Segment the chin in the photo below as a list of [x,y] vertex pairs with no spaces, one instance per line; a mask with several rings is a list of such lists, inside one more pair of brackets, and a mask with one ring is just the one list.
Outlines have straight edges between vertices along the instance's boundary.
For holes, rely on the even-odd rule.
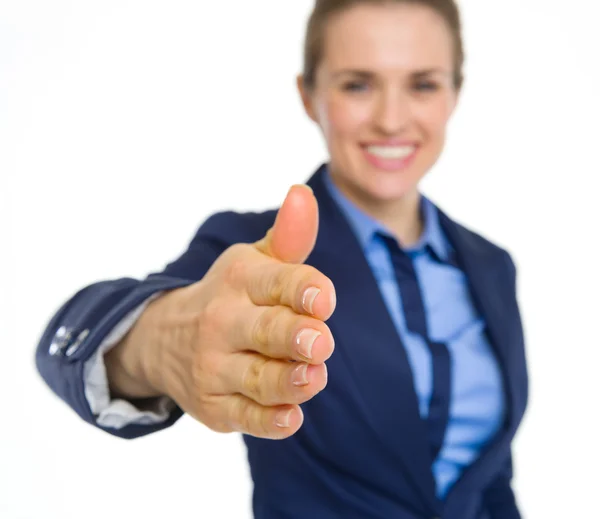
[[376,171],[371,167],[364,168],[355,176],[356,182],[356,187],[374,201],[387,202],[391,202],[415,195],[418,190],[419,182],[422,176],[409,171],[401,171],[395,173]]
[[373,166],[360,157],[355,156],[351,158],[347,156],[345,160],[334,160],[332,168],[336,174],[339,185],[357,200],[362,200],[370,204],[377,203],[389,203],[413,196],[418,190],[419,182],[424,175],[423,170],[416,162],[407,168],[395,171],[383,170]]

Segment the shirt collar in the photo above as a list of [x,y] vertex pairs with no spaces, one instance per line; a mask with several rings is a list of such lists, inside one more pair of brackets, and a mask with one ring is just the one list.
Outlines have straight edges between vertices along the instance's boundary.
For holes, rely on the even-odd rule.
[[[364,251],[370,245],[376,233],[381,233],[393,237],[392,232],[383,224],[360,209],[344,195],[334,183],[327,167],[324,173],[324,183],[329,193],[337,204],[348,221]],[[416,252],[428,248],[442,261],[448,261],[450,257],[449,245],[444,235],[440,225],[438,212],[436,206],[421,193],[421,209],[424,221],[424,230],[417,243],[405,250]]]

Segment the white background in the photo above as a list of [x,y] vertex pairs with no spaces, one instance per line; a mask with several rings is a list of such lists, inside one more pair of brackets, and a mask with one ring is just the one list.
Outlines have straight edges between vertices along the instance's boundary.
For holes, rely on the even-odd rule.
[[[64,300],[83,286],[100,279],[143,275],[161,268],[185,249],[196,228],[210,213],[223,209],[263,209],[279,205],[290,183],[303,182],[326,157],[319,133],[303,114],[293,83],[301,65],[301,42],[311,0],[262,0],[222,2],[123,0],[0,0],[0,401],[0,517],[5,519],[196,518],[250,518],[251,485],[243,445],[238,436],[214,434],[187,417],[168,431],[130,442],[113,438],[84,423],[46,388],[34,367],[34,348],[46,323]],[[598,414],[600,344],[598,318],[600,286],[598,270],[598,201],[600,96],[598,6],[592,0],[462,0],[467,57],[466,84],[460,106],[452,122],[446,151],[422,187],[450,215],[512,251],[519,270],[519,292],[527,338],[531,380],[530,406],[515,442],[515,487],[525,518],[596,517],[600,459]]]

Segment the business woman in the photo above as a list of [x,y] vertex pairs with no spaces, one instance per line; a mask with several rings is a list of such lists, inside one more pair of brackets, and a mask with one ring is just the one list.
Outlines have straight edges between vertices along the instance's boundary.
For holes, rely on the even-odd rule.
[[171,425],[185,412],[217,432],[243,432],[254,485],[253,507],[256,518],[512,519],[520,517],[511,485],[511,443],[526,408],[527,380],[522,329],[515,294],[515,268],[508,253],[455,222],[419,191],[419,182],[437,160],[443,148],[447,123],[456,107],[462,83],[463,52],[459,16],[453,0],[317,0],[307,28],[304,69],[297,83],[306,112],[323,133],[330,157],[303,186],[293,186],[279,211],[256,213],[218,212],[201,226],[186,252],[160,272],[141,280],[126,278],[94,284],[75,294],[53,317],[39,343],[36,356],[39,371],[51,388],[84,419],[118,437],[135,438]]

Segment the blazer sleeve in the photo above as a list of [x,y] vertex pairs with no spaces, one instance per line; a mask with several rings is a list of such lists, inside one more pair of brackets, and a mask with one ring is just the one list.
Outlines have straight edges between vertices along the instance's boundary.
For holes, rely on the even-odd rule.
[[150,274],[144,279],[123,278],[98,282],[85,287],[76,293],[58,309],[47,325],[37,345],[35,359],[38,371],[51,390],[67,404],[85,421],[113,435],[125,438],[133,438],[149,434],[172,425],[183,413],[177,406],[163,423],[144,425],[132,424],[119,429],[99,426],[85,395],[84,380],[84,366],[114,327],[134,309],[155,294],[189,285],[201,279],[221,253],[235,241],[252,241],[258,233],[244,232],[244,219],[237,213],[227,212],[211,216],[200,228],[186,251],[161,272]]
[[509,455],[501,470],[495,478],[484,491],[484,509],[488,514],[490,519],[521,519],[521,515],[519,511],[513,490],[511,484],[513,474],[512,463],[512,457]]

